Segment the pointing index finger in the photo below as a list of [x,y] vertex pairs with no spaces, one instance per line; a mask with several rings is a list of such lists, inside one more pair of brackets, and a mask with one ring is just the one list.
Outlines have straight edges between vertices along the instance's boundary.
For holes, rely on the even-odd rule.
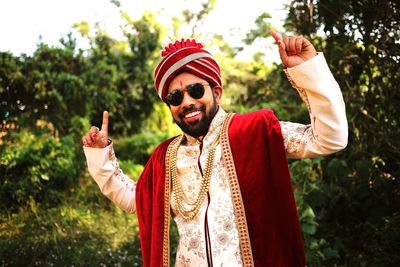
[[275,40],[277,42],[282,39],[281,35],[276,31],[271,30],[270,33],[271,35]]
[[104,131],[108,132],[108,112],[106,111],[103,112],[103,117],[101,130]]
[[271,35],[278,44],[280,48],[285,49],[285,47],[283,43],[281,34],[276,31],[271,30],[270,33]]

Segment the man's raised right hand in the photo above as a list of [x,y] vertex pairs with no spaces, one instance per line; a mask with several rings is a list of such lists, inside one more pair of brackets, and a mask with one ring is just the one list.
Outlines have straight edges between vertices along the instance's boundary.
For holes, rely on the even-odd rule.
[[109,143],[108,136],[108,113],[109,112],[105,111],[103,113],[103,117],[101,129],[97,128],[99,127],[92,126],[87,134],[82,138],[82,142],[83,146],[97,148],[102,148],[106,147]]

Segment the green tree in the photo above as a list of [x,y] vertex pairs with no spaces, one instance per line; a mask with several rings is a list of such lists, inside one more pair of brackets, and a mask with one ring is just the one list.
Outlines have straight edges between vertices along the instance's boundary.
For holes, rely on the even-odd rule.
[[32,56],[23,55],[19,57],[15,57],[10,54],[6,53],[1,54],[0,93],[2,98],[1,107],[2,116],[4,121],[4,127],[16,129],[20,127],[28,127],[32,129],[45,124],[56,132],[63,134],[67,133],[71,126],[71,120],[65,116],[66,114],[82,116],[85,116],[87,101],[87,90],[85,90],[85,82],[81,75],[85,72],[87,66],[81,50],[77,51],[75,41],[70,34],[67,37],[60,40],[62,45],[60,48],[50,47],[46,44],[40,43]]
[[[144,121],[150,114],[157,98],[154,93],[152,78],[153,63],[158,56],[155,51],[159,46],[159,26],[150,13],[145,15],[141,20],[133,21],[125,16],[127,23],[123,27],[127,40],[118,41],[110,37],[98,27],[96,32],[92,37],[86,23],[81,22],[77,27],[90,40],[91,46],[86,52],[76,47],[76,42],[71,33],[61,39],[59,47],[52,47],[40,42],[32,56],[23,55],[18,57],[8,53],[0,53],[0,105],[2,128],[0,139],[0,182],[1,186],[0,197],[4,205],[13,206],[24,205],[29,200],[57,203],[54,199],[77,182],[79,176],[85,169],[80,139],[89,128],[90,124],[96,124],[103,110],[109,110],[113,116],[113,136],[139,132]],[[141,159],[146,157],[137,152],[137,157]],[[144,153],[148,156],[148,151],[143,148]]]
[[9,128],[18,128],[20,123],[26,116],[24,112],[26,108],[26,104],[29,100],[29,96],[26,92],[25,79],[22,69],[25,55],[20,57],[22,58],[14,57],[10,52],[0,52],[0,100],[1,98],[0,107],[0,117],[2,124],[2,132],[5,132]]
[[122,27],[126,40],[118,41],[112,38],[98,26],[96,26],[94,36],[90,35],[87,23],[82,22],[75,25],[77,30],[90,41],[91,47],[88,52],[89,67],[85,75],[90,95],[90,107],[88,115],[93,124],[100,124],[102,111],[108,110],[113,118],[110,130],[114,135],[132,134],[138,132],[144,119],[151,113],[156,98],[152,78],[154,63],[159,56],[158,51],[160,44],[160,35],[161,27],[155,20],[152,14],[146,13],[139,21],[133,21],[125,12],[120,11],[125,23]]
[[[334,75],[341,86],[346,104],[349,124],[349,144],[347,150],[334,157],[330,157],[322,162],[322,185],[308,199],[310,204],[316,211],[319,226],[314,240],[326,240],[329,246],[339,253],[339,258],[330,258],[325,254],[314,254],[313,265],[331,265],[335,263],[352,266],[397,266],[400,262],[396,252],[400,249],[398,241],[400,234],[399,226],[400,187],[399,174],[400,166],[399,155],[400,142],[397,137],[400,117],[400,92],[397,84],[400,77],[399,65],[400,61],[400,15],[398,1],[319,1],[313,5],[307,1],[292,1],[286,27],[296,33],[310,36],[318,48],[323,51]],[[317,35],[318,30],[325,33],[321,36]],[[329,198],[321,198],[321,194],[326,194]]]
[[[400,92],[397,85],[400,75],[399,67],[400,57],[400,17],[398,1],[353,1],[349,0],[335,1],[307,1],[291,1],[285,27],[288,34],[298,34],[308,37],[319,50],[323,52],[334,75],[341,87],[346,104],[349,124],[349,144],[346,150],[324,159],[293,161],[289,161],[306,245],[308,265],[313,266],[398,266],[400,259],[395,251],[400,249],[398,241],[400,235],[399,224],[400,189],[399,174],[400,167],[399,154],[400,141],[397,137],[400,117]],[[299,110],[299,104],[282,72],[277,64],[268,77],[258,81],[258,87],[249,87],[261,102],[271,101],[273,108],[276,104],[281,118],[305,122],[309,121],[307,112],[303,104]],[[257,38],[267,38],[266,32],[271,27],[268,14],[263,13],[256,21],[258,27],[247,35],[245,41],[251,43]],[[244,106],[253,105],[254,101],[250,97]]]

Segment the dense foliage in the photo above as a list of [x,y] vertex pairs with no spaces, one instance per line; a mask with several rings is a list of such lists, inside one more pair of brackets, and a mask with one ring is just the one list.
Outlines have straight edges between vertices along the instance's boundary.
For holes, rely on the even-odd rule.
[[[307,252],[307,261],[310,266],[399,266],[400,257],[394,255],[400,248],[399,238],[400,234],[400,171],[398,130],[400,121],[400,91],[398,87],[400,76],[400,15],[398,1],[307,1],[297,0],[290,3],[288,16],[285,25],[288,35],[306,35],[325,56],[335,77],[342,89],[346,105],[349,128],[349,145],[344,151],[323,159],[290,161],[290,165]],[[309,121],[307,110],[303,104],[300,108],[296,101],[297,97],[277,65],[267,77],[247,86],[247,93],[237,102],[246,110],[266,106],[274,109],[280,118],[285,120],[305,122]],[[269,14],[263,13],[256,20],[257,28],[248,33],[245,39],[246,43],[252,43],[258,38],[266,38],[271,27]],[[262,68],[255,68],[252,73],[262,71]]]
[[[130,177],[137,178],[154,147],[160,142],[178,131],[171,118],[167,107],[158,101],[153,88],[152,75],[164,30],[148,12],[136,22],[120,11],[126,22],[122,27],[125,39],[121,41],[112,38],[97,25],[92,32],[86,22],[75,23],[76,31],[89,41],[91,47],[86,50],[78,49],[72,33],[60,39],[60,47],[51,47],[41,42],[33,55],[16,56],[8,52],[0,52],[0,190],[0,264],[6,266],[54,265],[58,266],[90,264],[96,266],[140,266],[140,253],[135,216],[126,215],[102,196],[94,182],[88,177],[80,140],[91,124],[99,126],[103,109],[110,111],[110,131],[121,167]],[[400,264],[399,252],[400,226],[399,139],[397,139],[400,114],[400,93],[396,82],[400,77],[400,21],[399,4],[395,1],[298,1],[291,2],[286,25],[289,34],[300,34],[310,37],[316,47],[323,52],[343,92],[346,104],[349,124],[349,146],[343,151],[326,158],[289,161],[309,266],[396,266]],[[224,89],[223,106],[228,110],[244,112],[261,108],[272,108],[280,119],[308,123],[309,119],[307,109],[287,80],[279,63],[268,67],[264,64],[262,52],[255,54],[253,60],[248,62],[236,61],[235,56],[241,49],[229,46],[220,35],[214,35],[207,46],[213,45],[222,68]],[[202,10],[196,15],[185,9],[183,18],[174,18],[175,35],[180,26],[186,23],[195,31],[215,5],[216,0],[204,1]],[[256,20],[256,27],[243,40],[249,44],[260,38],[268,38],[268,31],[271,27],[268,13],[263,13]]]
[[[89,263],[94,266],[129,265],[141,263],[136,221],[133,217],[125,215],[102,196],[95,184],[88,176],[80,139],[91,125],[100,125],[102,110],[109,110],[111,117],[110,132],[116,144],[126,145],[138,152],[133,156],[121,150],[120,164],[131,177],[137,178],[142,170],[152,148],[175,129],[164,129],[172,124],[172,120],[158,126],[162,133],[140,133],[140,130],[152,130],[156,128],[147,118],[157,118],[166,112],[154,104],[156,97],[153,91],[152,70],[160,45],[160,28],[151,15],[146,13],[141,20],[134,21],[125,16],[126,22],[124,29],[126,41],[117,41],[98,28],[92,33],[85,28],[85,23],[77,23],[76,28],[91,44],[90,50],[77,49],[75,39],[71,33],[60,40],[60,47],[51,47],[43,43],[38,44],[36,51],[31,56],[25,55],[15,56],[8,52],[0,52],[0,117],[1,121],[0,146],[0,266],[60,266]],[[159,114],[152,114],[154,108]],[[104,229],[104,222],[110,224]]]
[[321,164],[321,178],[310,193],[304,196],[306,201],[314,208],[318,224],[314,244],[318,246],[329,248],[329,253],[319,250],[310,255],[312,265],[383,266],[398,266],[400,258],[396,252],[400,249],[400,179],[400,141],[398,137],[400,122],[400,91],[398,85],[400,77],[400,19],[400,2],[391,0],[381,1],[356,1],[346,0],[338,1],[314,1],[314,6],[306,1],[292,1],[286,27],[295,33],[309,36],[324,53],[333,72],[342,89],[346,105],[349,124],[349,146],[344,152],[324,160]]

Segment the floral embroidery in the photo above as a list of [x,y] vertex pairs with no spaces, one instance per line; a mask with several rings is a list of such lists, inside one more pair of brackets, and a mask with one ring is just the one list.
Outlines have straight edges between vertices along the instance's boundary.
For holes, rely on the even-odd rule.
[[232,230],[233,228],[233,223],[230,221],[226,221],[223,223],[223,227],[224,231],[227,231],[228,232]]
[[223,234],[219,234],[217,237],[217,240],[220,245],[225,246],[226,246],[229,240],[229,236],[225,233],[221,233]]
[[285,149],[287,154],[294,154],[303,152],[307,147],[313,143],[315,139],[311,125],[305,125],[297,123],[287,122],[281,121],[280,124],[281,126]]
[[[230,185],[228,179],[227,169],[223,160],[221,146],[218,145],[215,152],[215,157],[209,193],[210,197],[210,202],[207,215],[213,260],[214,266],[242,266],[238,232],[233,211],[233,206]],[[198,165],[199,160],[202,168],[204,168],[206,159],[209,151],[209,144],[214,140],[220,129],[225,118],[226,114],[221,108],[212,122],[208,133],[203,140],[203,148],[200,155],[199,140],[187,136],[187,142],[179,147],[177,159],[178,177],[184,190],[185,194],[189,200],[194,200],[198,193],[202,178]],[[199,212],[192,221],[186,222],[175,212],[175,204],[172,196],[171,199],[171,205],[174,219],[177,225],[180,236],[178,247],[176,266],[207,266],[204,225],[208,201],[209,200],[205,199]]]
[[287,69],[284,69],[284,71],[287,77],[293,88],[295,88],[298,92],[300,96],[303,101],[307,106],[308,109],[311,115],[311,106],[308,100],[307,94],[305,89],[298,86],[296,84],[290,75]]
[[200,244],[200,242],[198,238],[191,238],[189,242],[188,250],[191,251],[189,250],[194,250],[198,248]]
[[[180,235],[179,240],[177,251],[177,259],[181,255],[185,255],[186,258],[192,260],[192,262],[201,263],[203,262],[206,263],[206,254],[204,240],[204,234],[200,228],[201,227],[195,227],[195,225],[201,225],[200,221],[198,223],[193,223],[191,226],[185,225],[187,227],[180,227],[179,230]],[[183,220],[179,222],[179,225],[182,225],[187,222]],[[178,225],[178,220],[176,224]]]
[[125,185],[130,191],[134,191],[136,187],[136,183],[132,180],[127,177],[124,173],[120,171],[121,172],[116,172],[114,173],[115,177],[125,184]]
[[180,255],[176,258],[178,258],[176,264],[176,266],[183,267],[189,267],[191,266],[190,262],[191,264],[190,258],[185,258],[185,256],[181,255]]

